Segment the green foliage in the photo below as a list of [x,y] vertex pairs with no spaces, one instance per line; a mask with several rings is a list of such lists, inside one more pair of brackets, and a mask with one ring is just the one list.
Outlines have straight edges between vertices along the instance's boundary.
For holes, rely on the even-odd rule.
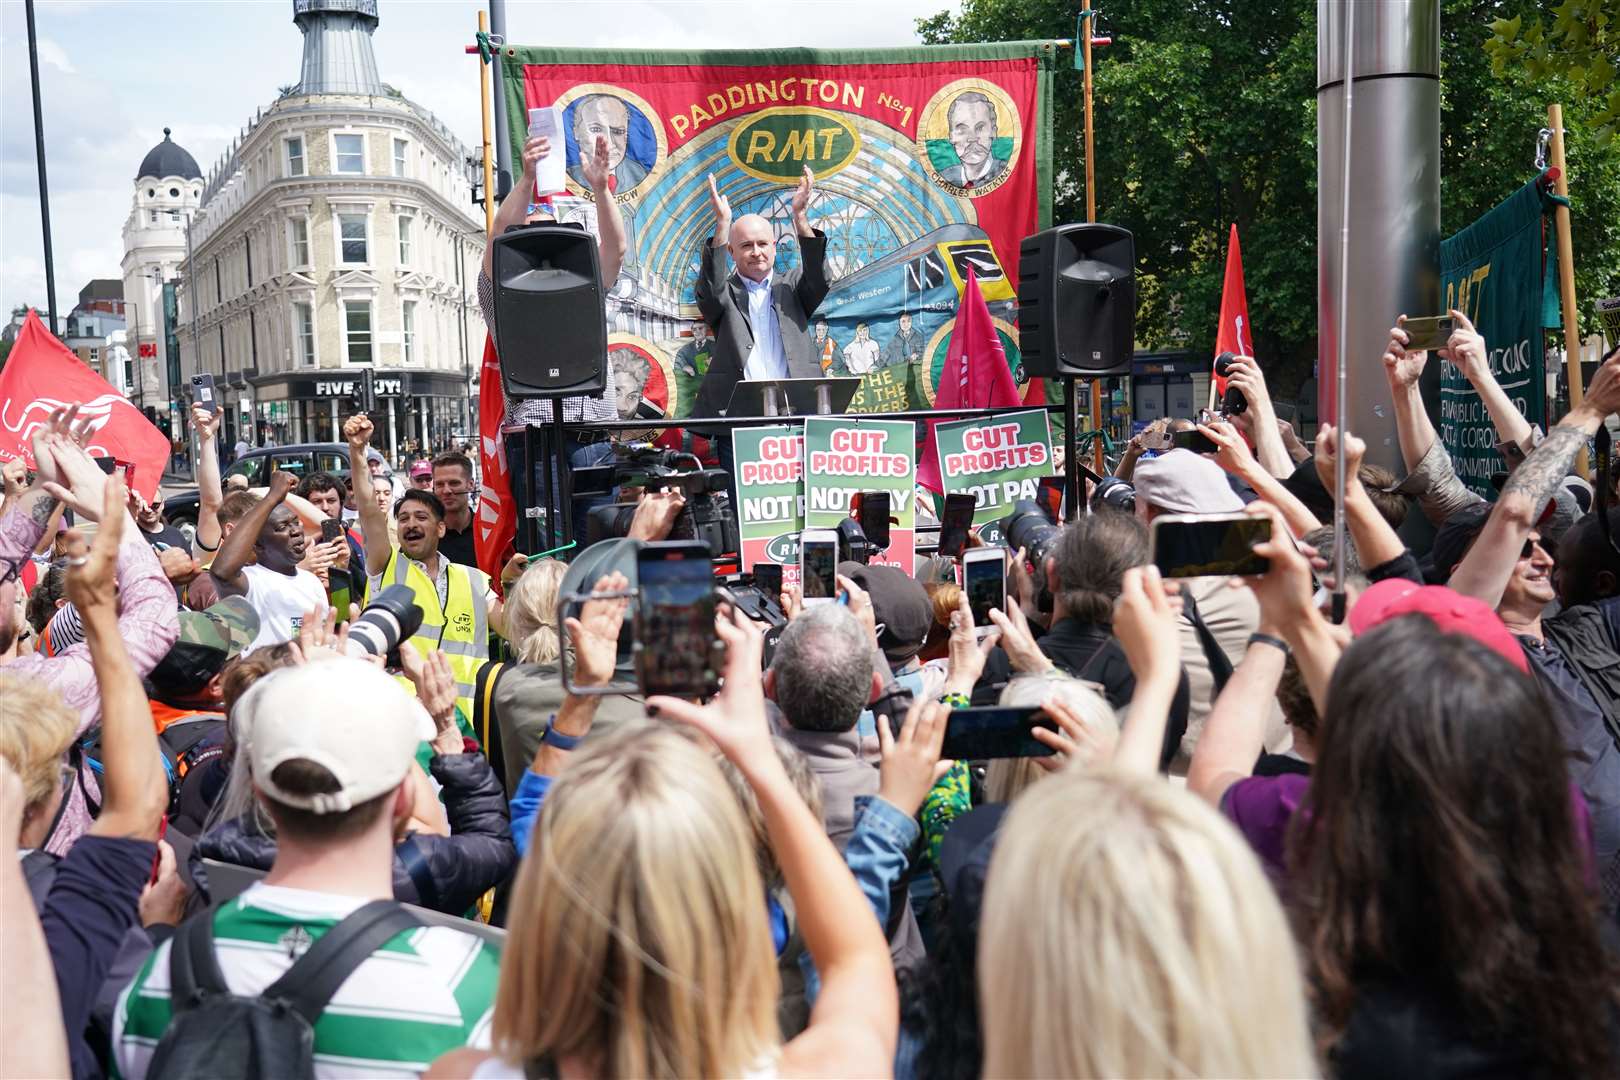
[[[1113,0],[1102,5],[1102,27],[1116,43],[1094,53],[1097,218],[1133,231],[1138,259],[1139,346],[1213,351],[1229,225],[1238,224],[1255,347],[1279,397],[1291,397],[1316,359],[1316,12],[1313,0]],[[1536,132],[1546,124],[1546,102],[1565,100],[1579,294],[1587,322],[1593,299],[1620,292],[1620,165],[1595,132],[1594,109],[1554,76],[1531,85],[1492,79],[1482,52],[1493,18],[1511,17],[1535,5],[1481,0],[1442,0],[1442,226],[1446,236],[1468,224],[1532,177]],[[1069,0],[962,0],[961,10],[918,21],[918,33],[928,43],[1074,37],[1077,4]],[[1054,222],[1084,221],[1086,208],[1080,73],[1066,68],[1054,77]]]
[[1543,11],[1515,12],[1510,18],[1500,14],[1488,23],[1490,35],[1483,46],[1491,58],[1491,70],[1495,77],[1533,83],[1554,76],[1564,79],[1577,97],[1593,104],[1597,138],[1604,142],[1611,141],[1620,125],[1620,67],[1620,0],[1566,0],[1550,11],[1552,22],[1544,22]]

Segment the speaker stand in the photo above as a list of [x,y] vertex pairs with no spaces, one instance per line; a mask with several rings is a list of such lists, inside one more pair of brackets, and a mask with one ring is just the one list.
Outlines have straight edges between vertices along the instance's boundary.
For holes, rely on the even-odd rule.
[[1076,395],[1076,376],[1066,374],[1063,379],[1065,400],[1065,486],[1068,510],[1067,521],[1071,523],[1077,519],[1083,493],[1077,482],[1078,472],[1078,443],[1076,431],[1079,421],[1079,413]]

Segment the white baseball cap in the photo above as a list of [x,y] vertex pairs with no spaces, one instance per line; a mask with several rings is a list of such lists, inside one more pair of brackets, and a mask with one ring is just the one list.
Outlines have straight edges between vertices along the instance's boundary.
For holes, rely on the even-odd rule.
[[1174,449],[1137,464],[1132,479],[1140,499],[1158,510],[1173,513],[1226,513],[1243,511],[1244,504],[1228,482],[1226,472],[1212,460],[1185,449]]
[[[318,814],[343,812],[396,788],[406,777],[422,737],[423,721],[430,730],[433,723],[417,700],[375,665],[345,656],[273,672],[254,687],[244,729],[255,786],[279,803]],[[278,788],[271,775],[278,766],[291,760],[307,760],[323,766],[337,778],[340,790],[331,793],[293,794]]]

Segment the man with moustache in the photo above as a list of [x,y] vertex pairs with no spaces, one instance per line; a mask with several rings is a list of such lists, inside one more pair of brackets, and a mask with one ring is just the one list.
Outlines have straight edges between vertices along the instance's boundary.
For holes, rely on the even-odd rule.
[[[454,562],[439,550],[446,531],[446,508],[435,493],[418,489],[407,490],[394,507],[398,543],[389,542],[387,515],[374,497],[364,458],[374,427],[366,414],[357,414],[344,423],[343,434],[348,444],[366,556],[367,596],[371,598],[390,585],[409,585],[423,613],[422,625],[409,640],[425,656],[436,650],[446,654],[456,681],[457,704],[465,718],[472,717],[477,669],[489,659],[489,630],[504,635],[504,609],[486,574],[476,567]],[[527,559],[516,553],[502,570],[502,582],[508,585],[522,573]]]
[[980,91],[968,91],[954,98],[947,111],[948,136],[961,164],[940,171],[940,179],[946,183],[965,188],[985,186],[998,180],[1008,167],[1009,160],[994,156],[993,145],[999,129],[994,101]]

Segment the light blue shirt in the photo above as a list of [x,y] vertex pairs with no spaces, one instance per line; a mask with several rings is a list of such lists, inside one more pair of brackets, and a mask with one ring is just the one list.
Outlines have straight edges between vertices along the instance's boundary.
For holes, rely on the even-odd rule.
[[748,315],[754,338],[754,344],[745,364],[744,377],[747,381],[787,378],[787,365],[781,339],[776,309],[772,301],[772,285],[774,274],[768,274],[763,281],[757,282],[742,276],[748,301]]

